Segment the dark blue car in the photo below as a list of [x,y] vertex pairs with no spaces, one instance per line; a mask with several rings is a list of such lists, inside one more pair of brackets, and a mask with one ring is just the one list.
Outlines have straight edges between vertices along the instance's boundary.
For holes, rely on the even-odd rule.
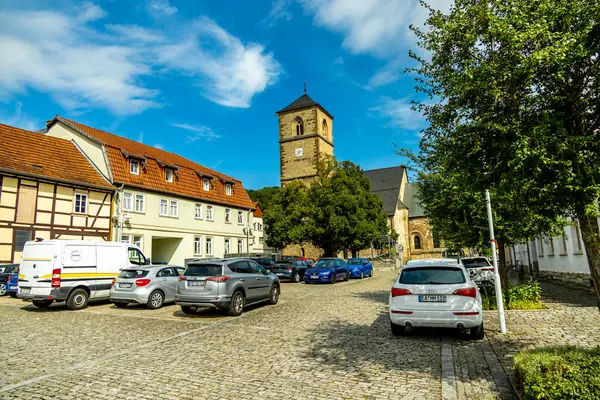
[[4,295],[8,293],[12,297],[17,297],[18,284],[18,280],[19,264],[9,264],[7,265],[2,265],[2,272],[0,272],[0,295]]
[[350,274],[348,267],[342,259],[334,258],[322,258],[305,271],[304,277],[305,283],[316,283],[320,282],[329,283],[334,283],[339,280],[349,280]]
[[371,263],[368,259],[364,258],[351,258],[347,260],[347,264],[350,272],[350,276],[353,278],[359,278],[361,279],[365,277],[373,277],[373,267]]

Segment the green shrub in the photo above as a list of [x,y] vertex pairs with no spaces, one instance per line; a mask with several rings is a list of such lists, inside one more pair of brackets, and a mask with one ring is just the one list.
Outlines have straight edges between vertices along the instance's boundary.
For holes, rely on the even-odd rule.
[[600,347],[589,349],[568,346],[566,347],[553,347],[521,352],[515,355],[514,365],[519,385],[525,400],[534,399],[538,400],[571,399],[600,399]]
[[[537,281],[531,279],[527,282],[513,286],[509,286],[508,291],[510,299],[508,305],[506,302],[506,296],[503,297],[504,305],[506,309],[519,310],[541,309],[546,308],[540,300],[541,296],[541,287]],[[489,284],[483,286],[481,290],[483,309],[486,310],[496,310],[496,299],[494,286]]]

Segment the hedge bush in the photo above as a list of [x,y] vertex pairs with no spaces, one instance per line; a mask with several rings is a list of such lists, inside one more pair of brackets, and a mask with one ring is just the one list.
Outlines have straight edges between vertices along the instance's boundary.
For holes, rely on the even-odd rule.
[[[503,297],[505,309],[518,310],[543,309],[545,307],[541,301],[541,287],[538,281],[532,280],[531,279],[527,282],[508,287],[510,301],[507,305],[506,300],[506,296]],[[496,310],[496,299],[494,285],[486,285],[481,289],[482,301],[484,310]]]
[[600,347],[588,349],[569,346],[545,348],[521,352],[515,355],[514,362],[517,378],[525,400],[533,399],[540,400],[573,399],[600,399]]

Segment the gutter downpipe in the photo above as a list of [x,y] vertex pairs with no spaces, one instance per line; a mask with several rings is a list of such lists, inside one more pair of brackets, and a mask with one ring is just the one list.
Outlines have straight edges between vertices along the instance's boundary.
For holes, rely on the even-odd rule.
[[115,242],[119,242],[120,240],[119,239],[122,228],[121,223],[122,225],[121,218],[120,208],[121,204],[121,198],[120,194],[124,187],[124,184],[122,184],[121,187],[116,189],[115,192],[115,196],[118,201],[117,205],[115,208],[115,214],[117,218]]

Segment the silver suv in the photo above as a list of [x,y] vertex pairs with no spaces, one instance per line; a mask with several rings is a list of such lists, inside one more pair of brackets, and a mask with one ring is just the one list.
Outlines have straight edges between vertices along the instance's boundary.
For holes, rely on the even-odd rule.
[[183,312],[187,314],[195,313],[198,308],[206,307],[227,310],[230,316],[238,316],[242,314],[245,305],[260,302],[268,302],[273,305],[277,303],[280,293],[280,282],[276,275],[270,273],[257,263],[248,259],[224,259],[218,260],[195,261],[189,264],[183,275],[179,277],[175,298],[176,304],[180,305]]

